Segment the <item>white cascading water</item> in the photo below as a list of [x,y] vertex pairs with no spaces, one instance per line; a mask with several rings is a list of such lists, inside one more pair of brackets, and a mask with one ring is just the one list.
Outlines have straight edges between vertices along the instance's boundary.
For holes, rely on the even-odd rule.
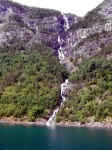
[[58,55],[60,62],[61,64],[64,59],[65,58],[62,47],[61,46],[61,40],[59,35],[58,40],[58,41],[60,45],[60,47],[58,51]]
[[[46,125],[50,126],[48,125],[54,125],[55,124],[56,116],[59,110],[59,108],[63,106],[63,103],[66,99],[67,91],[68,83],[68,79],[66,79],[64,83],[61,84],[61,97],[62,99],[60,107],[56,108],[53,113],[51,117],[49,119],[46,124]],[[62,42],[61,44],[61,39],[59,35],[58,37],[58,41],[60,45],[60,47],[58,51],[58,55],[61,65],[63,60],[64,60],[65,56],[63,52],[63,50],[61,46]],[[63,14],[62,14],[65,21],[66,22],[65,31],[68,29],[69,29],[69,25],[68,18]]]
[[65,27],[65,31],[69,29],[69,24],[68,19],[65,15],[64,13],[62,14],[65,21],[66,22]]
[[67,91],[68,83],[68,79],[66,79],[64,83],[61,84],[61,96],[62,100],[61,105],[62,106],[64,101],[66,100]]
[[[68,79],[66,79],[64,83],[61,84],[61,97],[62,99],[60,107],[64,106],[63,105],[63,103],[66,99],[67,91],[68,83]],[[52,115],[47,122],[46,125],[54,125],[55,123],[56,115],[58,112],[59,111],[59,107],[55,109]]]

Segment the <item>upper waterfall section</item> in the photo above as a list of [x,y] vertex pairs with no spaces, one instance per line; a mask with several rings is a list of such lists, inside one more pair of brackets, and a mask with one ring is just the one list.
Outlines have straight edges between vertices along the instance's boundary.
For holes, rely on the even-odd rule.
[[[60,46],[58,42],[58,36],[62,36],[61,37],[65,42],[66,38],[66,30],[79,20],[79,17],[76,16],[72,14],[62,14],[61,12],[53,10],[48,9],[44,9],[33,7],[29,7],[15,3],[11,1],[5,0],[0,0],[0,38],[1,36],[0,43],[0,47],[4,47],[4,44],[8,51],[10,46],[11,47],[15,47],[15,50],[23,51],[29,49],[33,44],[33,46],[37,44],[43,44],[53,49],[56,54]],[[16,34],[16,39],[15,37]]]

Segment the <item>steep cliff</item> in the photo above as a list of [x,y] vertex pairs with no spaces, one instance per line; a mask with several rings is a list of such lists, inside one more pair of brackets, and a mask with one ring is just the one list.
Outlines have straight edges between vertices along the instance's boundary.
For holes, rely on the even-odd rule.
[[[82,18],[72,14],[65,14],[58,11],[33,7],[29,7],[6,0],[0,0],[0,117],[7,116],[7,117],[12,116],[26,118],[34,121],[37,117],[48,118],[61,102],[60,91],[60,85],[65,79],[69,77],[69,88],[73,90],[67,94],[67,102],[66,100],[58,113],[57,121],[71,121],[73,122],[78,121],[82,123],[91,121],[106,121],[111,123],[112,111],[112,103],[111,105],[112,97],[112,73],[111,75],[112,67],[112,4],[112,0],[106,0],[93,10],[89,12]],[[14,110],[17,106],[18,110]]]
[[95,55],[100,51],[102,47],[106,47],[112,43],[112,4],[112,0],[106,0],[98,6],[93,10],[87,13],[84,18],[83,18],[77,23],[73,25],[70,29],[68,33],[68,36],[66,40],[68,41],[66,46],[65,51],[68,51],[68,56],[70,60],[71,57],[71,60],[78,58],[89,58]]
[[20,5],[20,4],[5,0],[1,0],[0,3],[0,47],[6,50],[7,51],[13,47],[13,50],[17,50],[21,51],[29,49],[32,45],[43,44],[49,47],[53,48],[55,54],[57,54],[57,50],[59,47],[58,36],[60,35],[62,40],[64,41],[62,46],[65,46],[66,32],[65,26],[66,22],[64,15],[67,17],[69,24],[70,27],[76,22],[81,19],[80,18],[74,15],[70,14],[62,14],[62,13],[58,11],[45,9],[29,7]]
[[79,122],[83,124],[88,122],[92,125],[98,126],[100,124],[97,122],[102,122],[102,125],[108,124],[108,126],[111,126],[112,122],[112,65],[112,0],[106,0],[97,7],[97,8],[87,13],[85,17],[81,19],[78,23],[74,24],[69,30],[66,40],[68,41],[64,51],[66,51],[66,58],[63,62],[64,65],[68,67],[71,72],[72,72],[69,77],[69,81],[74,85],[74,89],[68,95],[68,99],[58,113],[58,122],[62,121],[74,123]]

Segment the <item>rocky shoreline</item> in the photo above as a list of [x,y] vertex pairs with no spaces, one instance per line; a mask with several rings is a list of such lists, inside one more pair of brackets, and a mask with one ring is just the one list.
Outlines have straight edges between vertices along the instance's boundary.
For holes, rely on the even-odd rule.
[[[53,125],[48,125],[51,126],[59,126],[63,127],[61,126],[66,127],[82,127],[97,128],[112,128],[112,124],[110,123],[105,123],[97,122],[91,123],[93,122],[81,124],[80,122],[59,122],[61,123],[56,123]],[[46,123],[46,121],[45,120],[39,121],[38,120],[34,122],[28,122],[14,121],[7,121],[3,119],[0,119],[0,124],[3,125],[23,125],[27,126],[31,125],[32,127],[32,125],[39,126],[47,126]]]
[[61,122],[60,123],[56,123],[56,125],[60,126],[73,127],[85,127],[98,128],[112,128],[112,124],[108,123],[97,122],[91,123],[93,122],[81,124],[80,122],[72,122],[74,123],[70,122],[63,122],[65,123]]

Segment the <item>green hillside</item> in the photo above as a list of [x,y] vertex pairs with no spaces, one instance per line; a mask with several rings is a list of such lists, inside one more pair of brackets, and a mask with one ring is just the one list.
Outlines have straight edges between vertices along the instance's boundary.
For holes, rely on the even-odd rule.
[[37,48],[32,51],[30,50],[26,52],[8,52],[0,53],[0,117],[7,116],[5,117],[13,116],[17,118],[23,118],[24,116],[28,116],[29,120],[30,121],[34,121],[36,117],[37,118],[47,118],[49,114],[51,114],[54,109],[58,104],[59,106],[60,94],[60,85],[68,75],[67,70],[62,66],[61,65],[58,60],[49,49],[43,46],[38,46]]
[[78,70],[70,75],[69,79],[74,85],[74,89],[70,92],[68,96],[68,100],[64,103],[64,106],[59,110],[57,120],[58,122],[62,120],[74,122],[74,121],[78,121],[82,123],[89,121],[88,118],[93,116],[95,117],[94,121],[102,121],[106,119],[106,117],[112,117],[112,45],[110,45],[110,46],[106,48],[102,48],[101,52],[95,56],[87,60],[83,60],[81,64],[79,64],[77,60],[74,60],[74,65],[78,67]]

